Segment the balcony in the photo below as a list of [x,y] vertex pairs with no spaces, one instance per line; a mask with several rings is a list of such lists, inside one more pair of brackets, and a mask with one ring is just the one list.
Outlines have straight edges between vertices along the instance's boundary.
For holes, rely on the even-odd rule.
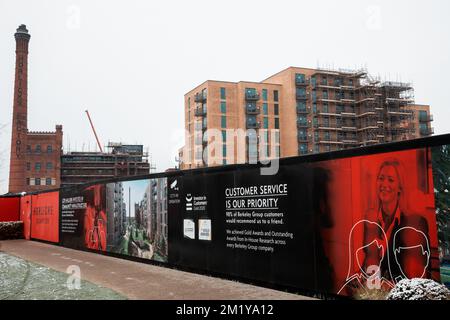
[[344,145],[357,145],[360,143],[356,140],[352,139],[345,139],[345,138],[341,140]]
[[354,126],[346,126],[344,125],[341,127],[342,131],[357,131],[357,128]]
[[307,135],[298,135],[298,142],[308,142],[310,139]]
[[421,129],[420,130],[420,135],[423,136],[428,136],[434,134],[434,128],[429,127],[431,128]]
[[295,85],[298,86],[305,86],[309,85],[310,81],[308,78],[296,78],[295,81]]
[[258,122],[247,122],[246,124],[246,128],[249,129],[259,129],[261,126],[262,125]]
[[297,121],[297,128],[308,128],[308,124],[307,122]]
[[257,101],[261,98],[260,97],[259,93],[255,92],[246,92],[245,95],[245,100],[248,101]]
[[204,96],[202,93],[198,93],[196,94],[195,95],[195,102],[197,103],[201,103],[206,102],[207,99],[205,94]]
[[307,114],[309,113],[306,107],[305,108],[297,107],[296,106],[297,114]]
[[250,105],[252,106],[247,105],[246,108],[246,114],[252,115],[256,115],[261,113],[260,108],[255,105]]
[[425,116],[419,116],[419,122],[429,122],[433,121],[433,115],[429,115]]
[[202,108],[196,108],[194,113],[196,117],[197,116],[204,117],[207,113],[205,108],[205,110]]
[[307,100],[307,94],[298,94],[297,92],[296,97],[296,99],[299,100]]

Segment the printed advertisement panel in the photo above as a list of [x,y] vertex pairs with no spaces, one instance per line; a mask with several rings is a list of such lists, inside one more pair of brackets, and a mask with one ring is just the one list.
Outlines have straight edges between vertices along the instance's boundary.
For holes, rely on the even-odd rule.
[[61,193],[61,243],[65,246],[76,248],[97,250],[163,262],[167,262],[168,252],[167,227],[167,178],[149,179],[94,185],[86,188],[65,189]]
[[57,243],[59,242],[59,191],[54,192],[44,193],[30,196],[32,197],[31,231],[31,238],[41,240]]
[[108,251],[140,258],[149,259],[161,262],[167,262],[168,252],[168,248],[167,233],[168,229],[167,222],[167,178],[161,178],[159,179],[149,179],[110,183],[106,187],[107,191],[106,193],[108,236],[107,245]]
[[105,194],[105,184],[100,184],[83,188],[81,187],[68,190],[63,189],[61,192],[61,217],[60,236],[61,244],[73,248],[86,249],[90,249],[102,251],[106,251],[106,225]]
[[20,220],[20,197],[8,197],[6,198],[0,198],[0,222],[3,222],[16,221]]

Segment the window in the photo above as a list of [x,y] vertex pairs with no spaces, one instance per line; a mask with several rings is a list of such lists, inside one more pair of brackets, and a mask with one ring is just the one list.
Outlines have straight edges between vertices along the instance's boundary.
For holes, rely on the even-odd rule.
[[39,178],[35,178],[35,185],[40,186],[41,184],[41,179]]
[[226,102],[222,102],[221,101],[220,106],[221,113],[226,113]]
[[427,111],[421,110],[419,112],[419,121],[423,122],[427,122],[428,118],[428,116]]
[[279,118],[275,118],[274,121],[275,119],[274,125],[275,129],[279,129]]
[[50,153],[48,154],[52,153],[53,149],[52,151],[52,145],[48,145],[47,148],[47,153]]
[[326,131],[324,134],[324,137],[325,141],[330,141],[330,132]]
[[48,186],[52,185],[52,179],[50,178],[46,178],[46,185]]
[[227,148],[226,144],[223,144],[222,147],[222,156],[225,157],[227,156]]
[[305,83],[305,75],[303,74],[296,73],[295,75],[295,79],[296,83]]
[[307,133],[305,128],[302,128],[298,130],[298,135],[301,139],[305,140],[307,136]]
[[302,112],[306,112],[306,103],[304,102],[297,102],[297,107],[298,111]]
[[32,151],[31,146],[29,145],[27,145],[26,147],[26,151],[29,155]]
[[189,96],[188,101],[187,108],[190,109],[190,104],[191,106],[190,102],[191,100]]
[[323,121],[324,121],[324,125],[325,127],[329,127],[330,126],[329,123],[329,121],[330,123],[329,118],[324,118]]
[[35,171],[40,171],[41,169],[41,163],[40,162],[36,162],[35,165]]
[[328,104],[323,104],[323,112],[325,113],[329,113],[329,109]]
[[314,134],[314,141],[317,142],[319,141],[319,132],[315,131]]
[[318,118],[316,117],[313,118],[313,123],[314,127],[318,127]]
[[47,162],[46,167],[47,170],[52,170],[53,168],[53,163],[51,162]]
[[26,185],[30,185],[30,178],[26,178]]
[[307,125],[307,118],[304,116],[299,116],[297,119],[298,124],[305,126]]
[[315,153],[319,153],[320,152],[319,145],[314,145],[314,151]]
[[312,77],[311,78],[311,84],[312,86],[316,86],[316,77],[314,76]]
[[302,154],[307,154],[308,150],[307,148],[307,144],[303,143],[302,143],[300,144],[299,145],[299,153]]
[[336,113],[339,114],[343,112],[344,112],[344,106],[342,105],[336,105]]
[[227,139],[226,132],[226,130],[222,130],[221,133],[222,131],[222,142],[225,143],[226,143]]
[[274,115],[279,115],[279,105],[278,104],[274,104]]
[[263,113],[264,115],[268,115],[268,104],[267,103],[263,103]]
[[31,163],[29,162],[27,162],[26,167],[27,167],[27,171],[30,171],[31,169]]
[[322,94],[323,99],[328,99],[328,91],[324,90],[323,89]]
[[321,84],[323,85],[327,85],[327,79],[324,75],[321,79]]
[[221,116],[221,126],[222,128],[226,128],[226,116]]
[[304,88],[296,88],[296,96],[299,98],[305,98],[306,96],[306,89]]
[[36,153],[41,153],[41,145],[36,145],[36,150],[35,148]]
[[315,102],[316,102],[317,98],[316,90],[313,90],[312,93],[312,101]]
[[274,96],[274,101],[278,102],[279,101],[278,90],[274,90],[273,92]]
[[317,112],[317,104],[315,103],[313,103],[312,107],[313,105],[313,113],[316,114]]
[[269,124],[268,117],[264,117],[263,122],[264,129],[268,129]]
[[329,152],[330,150],[330,146],[328,145],[326,145],[324,146],[325,152]]
[[349,86],[353,86],[353,79],[349,79]]
[[225,100],[226,98],[226,88],[222,87],[220,89],[220,95],[221,99]]
[[262,91],[263,101],[267,101],[267,89],[263,89]]

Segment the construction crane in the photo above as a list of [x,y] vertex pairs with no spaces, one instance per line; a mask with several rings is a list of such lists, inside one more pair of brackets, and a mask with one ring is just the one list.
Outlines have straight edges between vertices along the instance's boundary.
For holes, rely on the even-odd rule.
[[89,113],[88,110],[85,110],[86,113],[90,123],[92,129],[96,139],[98,145],[101,152],[103,153],[103,150],[99,140],[96,132],[92,121]]

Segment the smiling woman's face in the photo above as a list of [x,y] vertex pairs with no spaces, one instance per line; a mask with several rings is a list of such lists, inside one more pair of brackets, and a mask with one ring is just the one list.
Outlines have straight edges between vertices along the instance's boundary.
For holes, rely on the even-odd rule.
[[397,201],[400,190],[400,185],[398,177],[396,170],[392,165],[388,165],[383,167],[380,172],[377,179],[377,189],[379,198],[381,202],[385,203],[389,203],[395,201]]

